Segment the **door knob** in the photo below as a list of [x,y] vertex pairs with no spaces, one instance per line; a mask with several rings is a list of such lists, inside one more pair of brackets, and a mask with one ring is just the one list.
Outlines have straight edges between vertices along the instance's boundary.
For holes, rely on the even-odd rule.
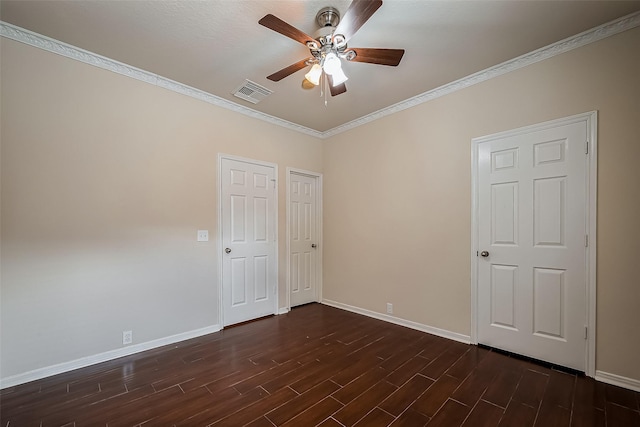
[[231,254],[231,249],[230,248],[226,248],[225,251],[225,253],[229,254],[230,252]]
[[479,254],[483,257],[487,257],[489,256],[489,252],[487,251],[483,251]]
[[312,244],[311,245],[312,248],[316,248],[318,246],[314,243]]

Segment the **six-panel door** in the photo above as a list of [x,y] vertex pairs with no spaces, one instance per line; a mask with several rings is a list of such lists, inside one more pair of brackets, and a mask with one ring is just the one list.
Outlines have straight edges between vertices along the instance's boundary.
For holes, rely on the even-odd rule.
[[317,231],[317,186],[316,177],[293,173],[290,176],[290,225],[290,272],[291,306],[295,306],[317,301],[317,281],[318,249],[317,244],[318,240]]
[[275,170],[272,166],[221,158],[222,214],[222,240],[224,253],[222,266],[223,290],[223,325],[225,326],[275,313],[276,307],[276,269],[275,200]]
[[586,165],[585,148],[587,128],[584,122],[580,122],[486,141],[479,144],[478,160],[478,242],[480,251],[487,251],[489,255],[478,259],[478,342],[583,371],[585,367],[586,284],[585,236],[586,230]]

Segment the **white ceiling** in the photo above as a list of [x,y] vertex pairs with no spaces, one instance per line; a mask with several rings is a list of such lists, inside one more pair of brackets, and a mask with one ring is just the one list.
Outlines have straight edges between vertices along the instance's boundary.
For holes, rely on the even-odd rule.
[[[383,5],[349,42],[350,47],[403,48],[406,52],[399,67],[392,67],[362,63],[344,63],[343,68],[349,78],[345,94],[329,98],[326,108],[319,89],[303,90],[301,84],[305,71],[300,71],[278,82],[268,81],[266,76],[310,55],[305,46],[258,24],[259,18],[271,13],[312,36],[316,30],[315,15],[324,6],[335,6],[343,15],[351,0],[307,0],[109,1],[25,1],[1,0],[0,5],[0,20],[165,77],[258,111],[320,132],[324,132],[384,108],[623,16],[640,10],[640,1],[451,1],[385,0]],[[247,78],[275,92],[256,106],[231,94]]]

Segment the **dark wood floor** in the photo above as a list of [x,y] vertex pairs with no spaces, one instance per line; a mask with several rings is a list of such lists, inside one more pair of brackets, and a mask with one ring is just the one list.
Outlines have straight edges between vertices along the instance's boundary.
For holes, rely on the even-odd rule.
[[0,395],[2,427],[27,426],[259,426],[431,426],[640,426],[640,394],[586,378],[561,372],[484,349],[459,343],[318,304],[293,309],[291,313],[231,328],[218,333],[3,390]]

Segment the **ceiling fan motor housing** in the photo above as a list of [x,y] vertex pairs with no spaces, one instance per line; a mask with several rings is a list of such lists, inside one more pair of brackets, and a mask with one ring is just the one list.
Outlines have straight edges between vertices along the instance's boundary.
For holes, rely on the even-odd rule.
[[338,10],[332,7],[325,7],[318,12],[316,16],[316,21],[320,27],[325,27],[327,26],[332,27],[336,27],[340,21],[340,15]]
[[[315,40],[319,42],[319,46],[314,44],[307,43],[312,55],[320,62],[325,58],[327,54],[331,52],[344,59],[351,60],[355,55],[354,51],[345,52],[347,46],[346,41],[344,36],[339,34],[334,34],[336,27],[340,21],[339,11],[332,7],[325,7],[318,12],[315,19],[320,27],[314,34]],[[352,55],[347,55],[348,52]]]

